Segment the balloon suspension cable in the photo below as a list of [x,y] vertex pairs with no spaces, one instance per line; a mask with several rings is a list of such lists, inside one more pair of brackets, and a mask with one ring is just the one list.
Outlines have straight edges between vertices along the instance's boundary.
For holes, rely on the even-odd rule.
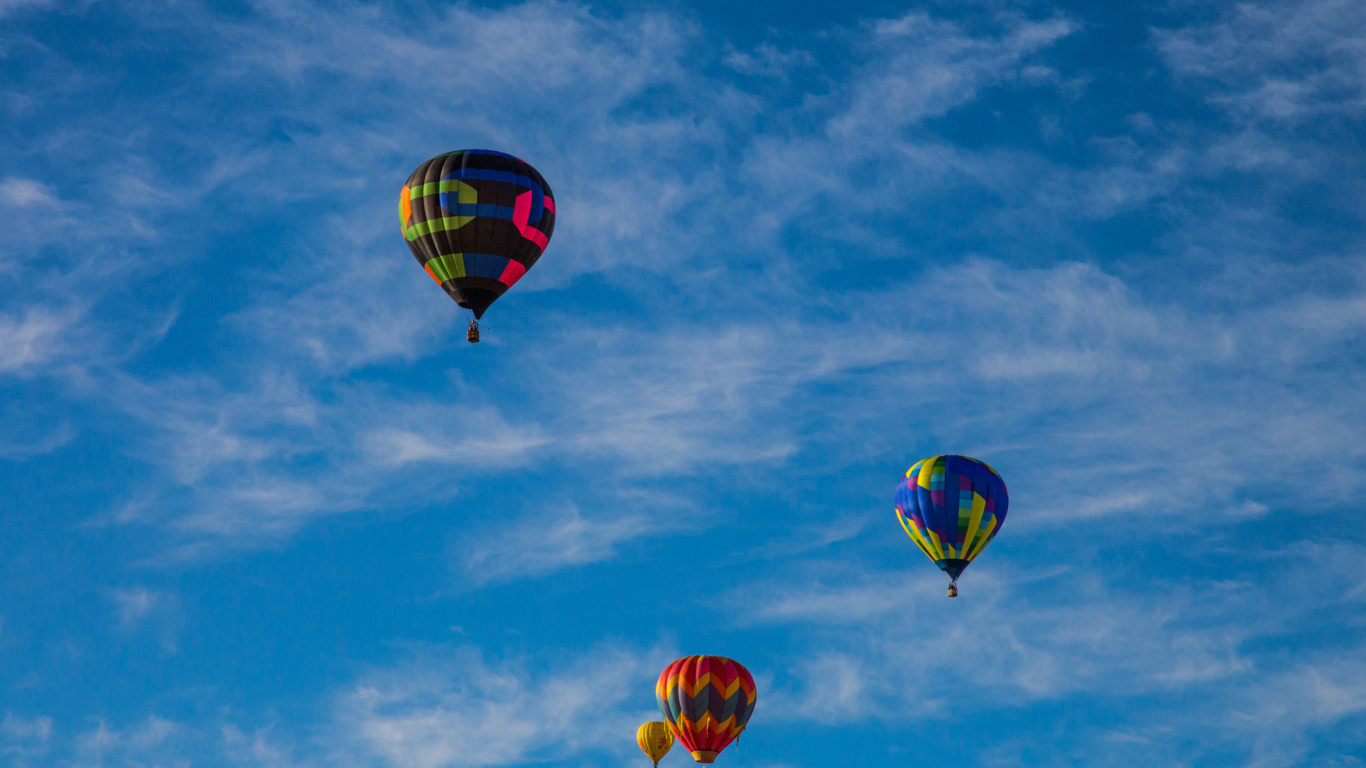
[[949,586],[947,594],[949,598],[954,598],[958,596],[958,590],[956,584],[956,580],[952,580]]
[[469,343],[478,343],[480,339],[478,320],[471,320],[467,330],[467,339]]

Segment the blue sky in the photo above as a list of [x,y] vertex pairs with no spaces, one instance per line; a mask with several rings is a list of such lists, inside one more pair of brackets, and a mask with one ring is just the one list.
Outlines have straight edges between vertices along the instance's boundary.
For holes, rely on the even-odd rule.
[[[654,676],[677,655],[714,652],[744,661],[760,684],[752,727],[719,761],[754,768],[830,765],[1354,766],[1366,755],[1366,406],[1366,5],[1357,0],[1232,4],[958,2],[487,4],[0,0],[0,763],[16,766],[251,766],[255,767],[642,766],[633,729],[654,716]],[[396,192],[429,156],[460,147],[493,147],[528,159],[554,187],[560,216],[546,258],[488,314],[483,344],[465,343],[462,312],[415,265],[397,229]],[[896,524],[891,493],[909,463],[937,452],[980,456],[1001,471],[1013,494],[1005,531],[964,576],[957,601]]]

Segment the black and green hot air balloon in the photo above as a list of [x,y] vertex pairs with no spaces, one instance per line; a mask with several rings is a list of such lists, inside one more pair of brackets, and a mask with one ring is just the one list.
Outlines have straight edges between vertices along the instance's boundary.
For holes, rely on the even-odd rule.
[[490,305],[526,274],[543,253],[554,230],[556,207],[549,185],[531,165],[513,156],[492,150],[470,149],[439,155],[418,166],[401,190],[400,209],[402,228],[408,246],[423,268],[460,306],[474,313],[467,335],[470,342],[479,341],[478,322]]

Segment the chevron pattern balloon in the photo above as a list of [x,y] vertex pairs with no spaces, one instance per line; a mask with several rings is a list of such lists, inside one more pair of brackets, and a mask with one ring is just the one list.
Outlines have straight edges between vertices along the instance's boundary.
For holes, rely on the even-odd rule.
[[662,672],[657,682],[656,695],[659,709],[679,743],[689,750],[697,763],[712,763],[718,754],[745,729],[756,703],[756,688],[752,677],[746,668],[737,662],[721,656],[698,655],[677,659]]

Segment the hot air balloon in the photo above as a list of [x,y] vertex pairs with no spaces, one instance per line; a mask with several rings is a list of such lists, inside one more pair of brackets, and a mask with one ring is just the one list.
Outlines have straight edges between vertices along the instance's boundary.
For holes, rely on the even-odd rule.
[[911,466],[898,485],[895,499],[897,516],[906,532],[921,550],[951,577],[948,597],[957,597],[956,581],[962,572],[992,540],[999,531],[1007,515],[1008,497],[1006,486],[997,472],[984,462],[966,456],[942,455],[925,459]]
[[725,657],[701,655],[678,659],[664,669],[658,680],[656,690],[657,704],[678,742],[688,749],[697,763],[712,763],[716,756],[745,729],[756,703],[756,689],[751,675],[741,664]]
[[401,227],[408,246],[428,274],[462,307],[474,313],[466,336],[471,343],[479,341],[478,322],[490,305],[526,274],[544,252],[554,229],[556,206],[549,186],[533,167],[514,156],[490,150],[468,149],[440,155],[418,166],[401,189],[400,202]]
[[674,743],[675,739],[667,724],[663,722],[653,721],[640,725],[637,732],[637,741],[642,750],[652,761],[656,768],[659,762],[670,750]]

